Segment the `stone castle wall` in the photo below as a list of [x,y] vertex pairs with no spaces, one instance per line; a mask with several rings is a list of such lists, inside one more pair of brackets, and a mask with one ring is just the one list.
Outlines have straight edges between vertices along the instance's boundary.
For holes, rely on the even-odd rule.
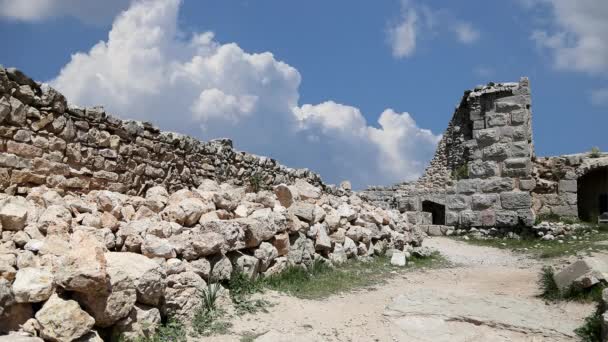
[[284,183],[291,184],[297,179],[302,179],[314,185],[325,187],[318,175],[306,169],[292,169],[278,164],[275,160],[234,150],[230,140],[224,139],[202,142],[190,137],[170,132],[163,132],[147,123],[120,120],[108,114],[100,107],[82,109],[69,106],[64,96],[48,86],[38,84],[17,70],[0,68],[0,190],[25,193],[31,187],[41,185],[83,193],[91,190],[102,189],[131,194],[142,194],[153,185],[163,185],[171,191],[187,187],[197,187],[205,177],[238,185],[247,185],[255,174],[263,186]]
[[[582,153],[570,155],[538,158],[534,160],[534,168],[533,175],[534,179],[533,200],[533,208],[535,212],[541,215],[553,215],[562,217],[579,218],[579,196],[588,189],[581,189],[582,183],[581,178],[595,170],[608,168],[608,156],[605,154],[594,156],[588,153]],[[600,189],[600,184],[597,184]],[[602,214],[598,212],[597,215]]]
[[531,192],[533,188],[532,165],[534,150],[532,138],[530,89],[528,78],[522,78],[519,83],[491,84],[465,92],[439,144],[435,155],[425,173],[418,181],[389,187],[375,187],[363,191],[363,196],[376,203],[398,209],[403,212],[417,213],[418,221],[429,221],[427,213],[423,213],[423,202],[428,201],[445,206],[445,225],[462,228],[479,227],[511,227],[523,225],[531,225],[534,221]]

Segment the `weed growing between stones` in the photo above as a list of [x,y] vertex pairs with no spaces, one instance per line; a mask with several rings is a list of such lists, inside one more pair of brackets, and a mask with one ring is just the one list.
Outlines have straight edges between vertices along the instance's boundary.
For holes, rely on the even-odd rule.
[[597,304],[596,309],[593,314],[587,317],[583,325],[575,330],[575,333],[580,337],[581,341],[586,342],[597,342],[602,341],[602,315],[605,310],[601,302]]
[[227,286],[230,292],[230,296],[235,308],[237,314],[240,315],[247,313],[255,313],[260,311],[267,312],[267,307],[271,305],[270,302],[260,299],[256,299],[252,300],[250,297],[256,293],[262,292],[264,288],[262,280],[252,280],[246,275],[240,272],[233,272]]
[[589,154],[590,157],[593,158],[599,158],[601,155],[601,150],[596,146],[595,146],[591,148],[591,152]]

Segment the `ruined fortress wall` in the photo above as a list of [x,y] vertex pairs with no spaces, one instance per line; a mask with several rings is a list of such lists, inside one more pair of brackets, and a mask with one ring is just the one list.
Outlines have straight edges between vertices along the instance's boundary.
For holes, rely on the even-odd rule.
[[521,225],[532,226],[535,216],[532,210],[532,197],[530,192],[533,188],[532,171],[532,161],[534,150],[532,138],[530,89],[527,78],[522,78],[519,83],[500,84],[496,85],[491,84],[481,89],[477,89],[469,94],[464,106],[469,115],[469,127],[472,134],[471,140],[465,141],[468,177],[456,180],[455,185],[448,190],[449,194],[446,198],[446,225],[462,227],[512,227]]
[[415,182],[402,184],[387,188],[377,187],[368,189],[362,194],[372,201],[392,206],[403,212],[411,212],[418,224],[429,224],[428,215],[421,215],[425,201],[445,206],[445,225],[463,228],[476,227],[510,227],[522,225],[531,225],[534,221],[531,192],[534,187],[532,172],[532,161],[534,154],[532,136],[530,91],[528,79],[523,77],[518,83],[492,84],[465,92],[439,144],[435,155],[422,177]]
[[278,164],[275,160],[234,150],[230,140],[224,139],[202,142],[190,137],[168,132],[163,132],[147,123],[120,120],[108,114],[100,107],[82,109],[68,106],[65,97],[48,86],[38,84],[17,70],[0,68],[0,190],[24,192],[32,186],[42,185],[78,192],[86,192],[96,189],[103,189],[132,194],[141,194],[153,185],[163,185],[171,190],[198,185],[205,177],[237,185],[248,184],[253,175],[264,185],[292,183],[297,179],[305,179],[311,184],[324,186],[319,176],[305,169],[291,169]]
[[[604,154],[593,155],[589,153],[582,153],[570,155],[538,158],[534,160],[534,169],[533,173],[535,185],[533,192],[533,210],[540,215],[552,215],[563,217],[579,218],[587,220],[595,220],[596,216],[600,214],[597,201],[598,197],[608,187],[605,175],[589,179],[585,178],[593,172],[608,169],[608,156]],[[589,216],[584,213],[588,211],[594,211],[593,215]]]

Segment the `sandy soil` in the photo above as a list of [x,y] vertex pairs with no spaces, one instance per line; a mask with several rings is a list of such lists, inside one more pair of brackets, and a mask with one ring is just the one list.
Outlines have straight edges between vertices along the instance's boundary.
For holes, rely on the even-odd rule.
[[569,341],[577,340],[573,332],[593,310],[593,305],[573,303],[547,303],[537,298],[538,290],[537,280],[542,264],[537,261],[499,249],[475,246],[444,238],[426,239],[425,244],[439,250],[455,266],[447,268],[399,273],[386,283],[370,288],[334,296],[320,301],[299,299],[268,291],[262,297],[276,304],[268,312],[239,317],[234,320],[233,335],[215,336],[201,340],[216,341],[240,341],[242,335],[249,334],[261,335],[254,341],[262,342],[337,341]]

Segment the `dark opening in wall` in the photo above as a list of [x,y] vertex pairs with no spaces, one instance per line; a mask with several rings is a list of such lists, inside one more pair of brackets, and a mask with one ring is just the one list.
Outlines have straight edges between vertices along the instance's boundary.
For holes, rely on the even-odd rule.
[[422,201],[422,209],[424,212],[428,212],[432,213],[432,221],[433,225],[445,225],[445,206],[431,201]]
[[608,211],[608,167],[605,167],[593,170],[582,176],[578,180],[577,198],[579,218],[584,221],[596,222],[599,215]]

